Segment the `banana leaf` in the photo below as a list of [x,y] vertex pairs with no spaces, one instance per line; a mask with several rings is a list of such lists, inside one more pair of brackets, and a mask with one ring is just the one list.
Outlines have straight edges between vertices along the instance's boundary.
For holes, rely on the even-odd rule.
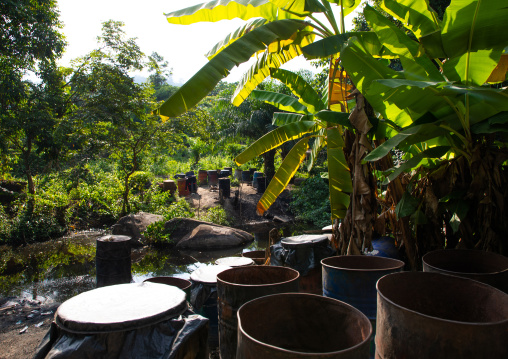
[[277,6],[268,0],[217,0],[206,3],[200,4],[176,11],[165,14],[167,21],[173,24],[179,24],[186,25],[201,22],[214,22],[222,20],[228,20],[238,18],[245,20],[261,17],[269,21],[276,20],[278,10]]
[[295,44],[291,44],[284,49],[275,53],[266,51],[262,55],[243,76],[239,82],[231,101],[235,106],[239,106],[263,80],[270,76],[270,70],[278,68],[287,62],[301,55],[301,50],[299,45]]
[[325,106],[317,92],[299,75],[287,70],[279,69],[271,70],[271,77],[279,80],[287,86],[292,92],[292,93],[298,97],[298,101],[307,108],[307,111],[313,114],[321,110],[325,109]]
[[328,170],[329,186],[331,210],[332,218],[345,218],[350,201],[349,193],[353,191],[350,172],[346,162],[343,150],[344,144],[340,131],[337,127],[327,128],[327,150]]
[[344,17],[348,15],[354,11],[360,4],[362,0],[327,0],[328,2],[333,3],[340,5],[341,1],[343,5],[343,15]]
[[309,115],[298,114],[294,113],[276,112],[273,115],[272,125],[281,126],[294,122],[303,121],[311,121],[313,120],[313,116]]
[[176,117],[186,112],[202,100],[217,84],[221,80],[227,76],[232,68],[248,60],[256,52],[263,49],[272,42],[278,39],[286,39],[294,35],[297,30],[306,27],[307,23],[297,20],[281,20],[266,24],[249,32],[239,39],[232,43],[213,58],[167,100],[161,106],[156,113],[165,117]]
[[265,19],[261,18],[262,19],[255,19],[249,22],[243,26],[239,28],[233,32],[227,35],[225,39],[217,43],[205,56],[210,60],[218,53],[235,41],[254,29],[263,25],[269,22]]
[[451,146],[441,146],[437,147],[433,147],[426,150],[417,154],[407,161],[402,164],[398,167],[395,167],[393,172],[384,179],[383,185],[386,185],[392,181],[396,178],[403,172],[410,171],[418,167],[418,165],[423,159],[428,158],[439,158],[443,156],[450,150]]
[[317,13],[326,11],[326,8],[317,0],[271,0],[269,1],[279,8],[292,13],[303,16],[308,15],[312,13]]
[[442,81],[443,77],[439,71],[429,58],[425,56],[419,56],[419,44],[412,40],[391,21],[368,5],[364,8],[364,15],[367,22],[377,35],[379,40],[390,52],[398,56],[402,64],[404,71],[404,75],[407,79],[418,80],[427,80]]
[[303,114],[309,114],[307,107],[299,102],[298,99],[291,96],[275,92],[258,90],[253,90],[250,98],[266,102],[278,108],[279,110]]
[[326,110],[321,110],[323,111],[318,112],[315,116],[321,120],[326,122],[330,124],[339,125],[352,129],[351,122],[350,124],[349,117],[349,113],[342,112],[338,112]]
[[285,188],[298,169],[299,166],[305,158],[308,147],[308,142],[311,137],[309,137],[302,139],[293,147],[285,158],[273,177],[257,205],[257,214],[262,215],[275,201],[280,194]]
[[302,121],[298,122],[294,122],[278,128],[266,134],[257,140],[235,158],[235,162],[240,165],[270,150],[279,146],[285,142],[299,138],[304,134],[317,131],[320,127],[313,121]]
[[312,144],[312,146],[309,160],[307,166],[308,171],[310,172],[310,171],[313,167],[316,159],[320,151],[326,143],[325,138],[326,134],[326,130],[325,128],[321,128],[317,133]]
[[381,6],[386,12],[402,22],[414,33],[417,38],[424,36],[439,30],[440,28],[440,21],[435,11],[430,8],[427,0],[384,0],[381,5]]

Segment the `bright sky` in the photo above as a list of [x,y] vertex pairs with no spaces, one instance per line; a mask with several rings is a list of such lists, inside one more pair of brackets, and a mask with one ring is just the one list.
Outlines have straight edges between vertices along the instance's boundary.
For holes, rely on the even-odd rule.
[[[89,0],[84,3],[73,0],[57,0],[60,13],[60,18],[64,25],[63,31],[68,43],[67,49],[62,61],[64,65],[68,65],[70,60],[84,55],[96,47],[96,37],[101,33],[101,23],[110,19],[117,21],[123,21],[125,25],[124,29],[128,37],[135,37],[142,51],[148,55],[155,51],[165,58],[173,70],[173,81],[177,83],[183,83],[201,68],[207,61],[204,55],[218,42],[245,22],[239,19],[227,20],[214,23],[198,23],[190,25],[177,25],[169,24],[163,14],[205,2],[201,0]],[[283,67],[294,70],[302,68],[312,69],[303,58],[296,58]],[[249,66],[244,64],[238,68],[234,68],[226,80],[230,82],[238,81]],[[349,15],[346,22],[347,28],[353,16]]]

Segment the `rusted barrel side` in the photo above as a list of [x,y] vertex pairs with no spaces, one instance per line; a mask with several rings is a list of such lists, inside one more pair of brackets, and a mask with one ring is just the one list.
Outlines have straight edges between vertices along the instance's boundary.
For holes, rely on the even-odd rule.
[[243,304],[253,299],[272,294],[290,292],[298,292],[298,285],[299,273],[292,269],[283,267],[255,266],[249,266],[245,267],[236,267],[222,272],[217,275],[218,305],[219,315],[219,339],[221,359],[234,359],[236,355],[237,341],[237,311]]
[[98,238],[96,242],[96,283],[98,288],[111,285],[130,283],[131,279],[131,245],[129,236],[117,235],[109,235]]
[[189,194],[187,188],[187,179],[185,178],[179,178],[178,180],[177,178],[179,196],[185,196]]
[[218,174],[216,170],[211,170],[213,171],[207,171],[208,177],[208,184],[211,186],[217,186],[218,184]]
[[264,250],[257,250],[255,251],[251,251],[242,253],[242,256],[245,257],[252,259],[255,263],[257,265],[262,265],[265,263],[266,259],[266,254]]
[[377,284],[378,296],[376,347],[376,358],[382,359],[399,358],[425,359],[456,358],[508,358],[508,295],[495,288],[479,282],[464,278],[435,273],[411,272],[403,272],[388,275],[380,279]]
[[253,300],[243,305],[238,312],[238,334],[237,359],[297,359],[301,358],[310,359],[336,358],[341,359],[365,359],[369,357],[369,344],[372,333],[372,327],[365,315],[352,306],[334,299],[310,294],[300,293],[296,294],[288,293],[267,296]]
[[424,255],[422,259],[424,272],[436,272],[446,274],[459,276],[475,280],[488,284],[508,293],[508,258],[499,254],[477,250],[466,250],[453,249],[449,250],[438,250],[430,252]]
[[175,182],[172,180],[164,180],[163,183],[163,191],[171,191],[169,192],[173,195],[175,192],[177,188]]
[[208,174],[206,170],[199,170],[198,173],[198,183],[199,185],[203,185],[207,184],[208,178]]
[[182,290],[186,293],[186,297],[187,301],[190,301],[190,291],[192,283],[189,281],[182,278],[172,277],[166,276],[162,276],[160,277],[154,277],[144,280],[144,282],[148,282],[157,283],[173,286],[174,286]]

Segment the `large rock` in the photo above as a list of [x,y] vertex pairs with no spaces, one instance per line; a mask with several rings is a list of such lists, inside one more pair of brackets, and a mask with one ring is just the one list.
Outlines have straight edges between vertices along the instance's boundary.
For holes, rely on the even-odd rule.
[[144,235],[142,234],[150,224],[163,220],[163,216],[142,212],[135,214],[131,214],[123,217],[118,220],[117,223],[112,226],[112,234],[117,235],[126,235],[131,237],[131,245],[137,247],[142,246],[145,241]]
[[165,227],[171,234],[171,238],[175,243],[177,248],[184,249],[209,250],[236,247],[251,242],[254,238],[251,234],[241,230],[233,228],[187,218],[175,218],[165,223]]

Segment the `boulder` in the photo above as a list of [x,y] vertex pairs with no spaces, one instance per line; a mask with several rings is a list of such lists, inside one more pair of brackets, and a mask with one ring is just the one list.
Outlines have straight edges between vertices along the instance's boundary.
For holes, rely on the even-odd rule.
[[165,227],[171,234],[171,238],[179,249],[211,250],[235,247],[251,242],[254,238],[251,234],[241,230],[211,223],[187,218],[175,218],[165,223]]
[[135,247],[142,246],[145,240],[143,233],[150,224],[163,220],[163,216],[144,212],[140,212],[136,214],[131,214],[123,217],[118,220],[117,223],[112,226],[112,234],[117,235],[125,235],[131,237],[131,245]]

